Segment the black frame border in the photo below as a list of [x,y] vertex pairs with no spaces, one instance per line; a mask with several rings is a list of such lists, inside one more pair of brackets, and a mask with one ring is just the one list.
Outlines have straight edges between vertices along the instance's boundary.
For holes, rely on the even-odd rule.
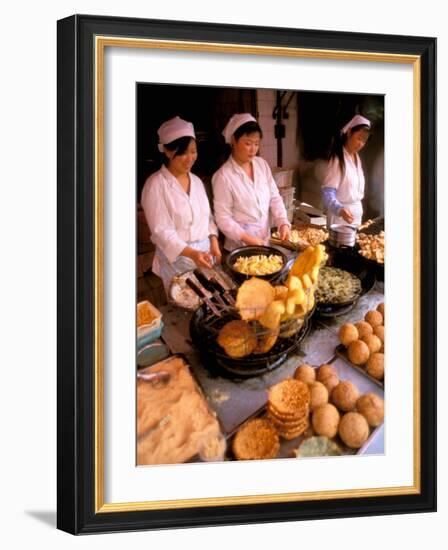
[[[436,38],[219,24],[79,15],[75,15],[58,21],[57,71],[58,192],[57,297],[58,330],[57,417],[57,528],[74,534],[288,521],[436,511],[436,171]],[[96,35],[235,44],[413,55],[419,56],[421,65],[421,172],[420,176],[421,254],[420,324],[421,400],[421,490],[419,494],[312,501],[218,506],[144,511],[95,513],[95,441],[94,310],[95,225],[94,90],[94,41]]]

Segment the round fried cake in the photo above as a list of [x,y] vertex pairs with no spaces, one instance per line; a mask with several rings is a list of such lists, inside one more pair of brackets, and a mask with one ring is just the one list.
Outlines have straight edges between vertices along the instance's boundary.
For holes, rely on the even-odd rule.
[[277,329],[264,331],[262,334],[257,334],[258,339],[258,343],[256,348],[254,351],[255,354],[260,354],[269,352],[275,344],[277,340],[280,331],[279,327]]
[[257,338],[253,329],[248,323],[240,320],[234,320],[225,324],[220,331],[217,340],[218,344],[224,349],[227,355],[234,358],[244,357],[252,353],[255,349],[257,345]]
[[249,460],[270,459],[275,458],[279,450],[280,445],[278,433],[268,419],[258,418],[247,422],[237,433],[233,441],[232,449],[237,460]]
[[236,306],[239,311],[240,315],[243,320],[256,320],[260,318],[268,307],[275,299],[275,291],[273,286],[267,281],[254,277],[251,278],[243,283],[238,290],[236,302]]
[[308,386],[302,381],[290,378],[283,381],[271,387],[268,394],[268,402],[272,411],[282,418],[294,417],[304,410],[308,410],[310,399],[310,394]]
[[289,429],[278,429],[278,432],[281,437],[287,440],[293,439],[301,435],[306,431],[309,426],[309,422],[307,416],[297,427]]

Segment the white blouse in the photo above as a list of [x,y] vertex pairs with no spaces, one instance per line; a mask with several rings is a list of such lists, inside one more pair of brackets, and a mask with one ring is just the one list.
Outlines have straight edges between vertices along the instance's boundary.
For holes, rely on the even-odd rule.
[[365,180],[360,157],[357,153],[354,160],[344,147],[343,151],[345,164],[345,170],[344,174],[341,173],[339,157],[334,157],[329,161],[322,179],[322,187],[336,188],[336,199],[344,205],[350,205],[358,203],[362,200],[364,196]]
[[214,198],[214,212],[217,225],[226,237],[225,248],[232,249],[246,231],[247,225],[258,227],[264,239],[268,239],[270,230],[269,215],[271,213],[275,223],[279,227],[284,224],[290,225],[287,217],[287,213],[270,168],[267,162],[259,156],[252,159],[254,175],[254,181],[252,181],[231,155],[229,158],[212,177],[212,182]]
[[190,172],[190,190],[189,195],[184,191],[175,176],[163,165],[160,170],[151,175],[146,181],[142,191],[141,202],[151,234],[151,240],[163,252],[170,262],[174,262],[186,246],[190,243],[204,239],[211,235],[217,235],[218,231],[212,217],[209,202],[202,181],[196,176]]

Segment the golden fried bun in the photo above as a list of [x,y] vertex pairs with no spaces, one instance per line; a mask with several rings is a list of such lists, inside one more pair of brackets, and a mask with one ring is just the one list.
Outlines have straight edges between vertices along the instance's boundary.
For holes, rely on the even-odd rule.
[[351,343],[348,348],[348,357],[351,362],[356,365],[362,365],[366,363],[369,358],[370,354],[369,348],[366,343],[362,340],[358,340]]
[[384,325],[378,325],[373,328],[373,334],[376,336],[384,343],[385,332],[384,331]]
[[342,344],[347,347],[350,343],[359,339],[359,335],[358,330],[355,325],[350,323],[346,323],[341,326],[339,332],[339,337]]
[[348,412],[340,420],[338,433],[342,441],[350,448],[357,449],[361,447],[366,441],[369,435],[369,426],[367,420],[360,413],[352,412]]
[[366,366],[366,370],[369,375],[379,380],[383,379],[384,375],[384,353],[378,352],[371,355],[368,360]]
[[356,403],[356,407],[357,411],[365,417],[369,425],[373,427],[377,427],[383,422],[384,418],[384,402],[382,398],[377,395],[373,393],[368,393],[363,395],[358,399]]
[[257,320],[262,316],[266,309],[275,299],[275,291],[273,286],[268,281],[254,277],[250,278],[252,279],[247,280],[239,287],[236,302],[236,306],[239,311],[240,315],[243,320]]
[[371,325],[365,321],[360,321],[354,324],[357,329],[359,334],[359,339],[361,339],[367,334],[371,334],[373,333],[373,329]]
[[382,346],[382,342],[376,335],[372,334],[368,335],[365,335],[362,339],[367,345],[369,349],[370,354],[380,351],[380,350]]
[[375,310],[371,310],[366,313],[365,317],[365,321],[369,323],[372,327],[383,324],[383,317],[382,315],[379,311]]
[[278,329],[266,331],[266,333],[258,337],[258,343],[253,353],[257,354],[261,354],[269,352],[275,344],[277,340],[280,330],[278,326]]
[[238,431],[234,439],[232,447],[236,458],[239,460],[246,460],[269,459],[275,458],[279,450],[280,445],[278,433],[273,426],[268,420],[262,418],[258,418],[249,421]]
[[316,374],[314,368],[307,364],[302,364],[295,370],[294,374],[294,378],[303,382],[307,384],[312,384],[316,379]]
[[358,388],[351,382],[347,380],[341,382],[332,390],[330,398],[333,404],[339,409],[346,412],[353,410],[357,401],[359,397],[359,393]]
[[227,355],[234,358],[244,357],[252,353],[255,349],[257,345],[257,339],[255,333],[250,325],[243,321],[239,320],[234,320],[225,324],[220,331],[217,340],[218,344],[224,349]]
[[380,303],[377,307],[377,311],[379,311],[383,317],[383,321],[384,320],[385,314],[385,307],[384,303]]
[[339,383],[339,378],[335,369],[331,365],[325,364],[318,367],[317,373],[316,380],[322,383],[327,389],[329,394],[335,386]]
[[322,383],[326,388],[329,394],[335,386],[339,383],[339,378],[335,369],[330,365],[325,364],[320,366],[317,372],[316,380]]
[[320,382],[316,381],[309,385],[310,395],[310,410],[312,411],[317,408],[328,403],[329,395],[327,388]]
[[385,330],[384,325],[379,325],[374,327],[373,331],[374,335],[378,337],[381,341],[381,347],[379,351],[383,353],[384,353],[385,334]]
[[328,403],[315,409],[312,414],[312,428],[315,433],[330,438],[334,437],[338,431],[340,416],[338,411],[334,405]]
[[287,295],[289,290],[287,286],[281,285],[277,285],[279,286],[274,286],[275,298],[275,300],[286,300]]

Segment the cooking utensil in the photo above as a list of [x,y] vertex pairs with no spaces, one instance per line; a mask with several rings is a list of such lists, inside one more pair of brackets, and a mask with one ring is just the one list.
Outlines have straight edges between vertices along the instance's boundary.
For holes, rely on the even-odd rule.
[[329,243],[333,246],[337,248],[342,247],[354,247],[356,240],[356,234],[357,230],[355,226],[343,224],[332,224],[329,229]]
[[[217,278],[213,275],[209,278],[202,272],[198,268],[194,272],[196,277],[199,281],[217,300],[222,306],[227,307],[227,305],[233,306],[235,303],[235,301],[228,290],[219,282]],[[223,296],[225,299],[224,301]]]
[[220,312],[213,302],[208,298],[199,286],[194,283],[190,278],[185,278],[185,282],[209,308],[213,313],[219,317],[221,316]]
[[[235,280],[241,283],[254,276],[272,282],[279,280],[285,273],[287,268],[287,262],[288,260],[285,254],[276,248],[268,246],[245,246],[233,250],[226,258],[226,265]],[[234,265],[238,258],[243,257],[259,256],[260,255],[268,256],[273,255],[281,256],[283,265],[281,269],[271,274],[263,275],[252,275],[241,273],[234,268]]]
[[241,358],[229,357],[217,342],[217,337],[221,328],[229,321],[240,319],[237,311],[225,311],[222,317],[218,318],[208,314],[203,304],[193,315],[190,321],[190,334],[192,342],[204,357],[207,369],[217,369],[220,375],[235,375],[239,378],[246,378],[263,374],[271,371],[283,364],[287,357],[297,349],[301,342],[307,335],[311,326],[310,320],[307,316],[303,325],[298,331],[288,338],[279,338],[271,349],[265,353],[251,354]]
[[159,371],[155,372],[137,372],[137,378],[145,381],[150,383],[155,386],[159,385],[163,386],[169,383],[171,376],[169,372],[165,371]]
[[231,306],[235,306],[235,300],[230,291],[223,286],[214,276],[210,280],[215,287],[217,288],[219,292],[221,292],[226,300]]
[[211,293],[213,298],[223,307],[227,307],[228,304],[224,301],[217,289],[214,285],[199,269],[195,269],[194,274],[203,287]]

